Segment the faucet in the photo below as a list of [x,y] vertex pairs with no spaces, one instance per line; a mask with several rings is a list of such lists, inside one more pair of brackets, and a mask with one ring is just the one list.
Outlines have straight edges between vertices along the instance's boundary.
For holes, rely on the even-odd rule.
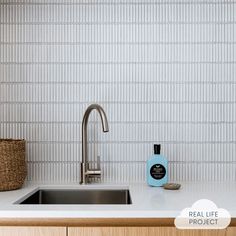
[[97,164],[97,168],[95,169],[90,169],[89,166],[88,157],[87,146],[87,127],[88,121],[91,111],[95,109],[99,114],[101,119],[103,132],[108,132],[109,130],[108,123],[105,111],[103,109],[100,105],[96,104],[91,104],[86,110],[83,117],[82,126],[82,154],[81,173],[81,180],[80,184],[84,184],[88,183],[89,178],[94,177],[101,177],[100,159],[98,156]]

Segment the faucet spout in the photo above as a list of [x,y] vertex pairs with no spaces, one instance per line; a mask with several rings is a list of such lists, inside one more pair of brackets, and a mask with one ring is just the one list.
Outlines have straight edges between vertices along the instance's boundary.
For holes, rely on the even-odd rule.
[[82,126],[82,154],[81,173],[81,184],[86,184],[87,182],[87,176],[92,175],[99,175],[101,174],[101,170],[90,170],[89,167],[88,163],[87,140],[87,130],[88,120],[91,113],[91,111],[95,109],[99,114],[101,119],[103,132],[109,132],[109,129],[107,117],[105,112],[101,106],[97,104],[91,104],[86,110],[83,117]]

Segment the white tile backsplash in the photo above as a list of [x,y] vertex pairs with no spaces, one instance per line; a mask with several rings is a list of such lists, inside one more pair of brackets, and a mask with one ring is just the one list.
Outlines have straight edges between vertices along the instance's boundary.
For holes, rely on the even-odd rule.
[[79,182],[79,162],[81,158],[81,124],[84,111],[89,104],[95,102],[103,105],[109,120],[110,132],[106,134],[102,133],[98,116],[94,114],[89,125],[89,159],[93,161],[95,156],[101,155],[104,182],[145,182],[145,162],[152,153],[153,143],[162,143],[162,151],[169,159],[169,178],[175,181],[217,181],[236,180],[236,57],[236,1],[160,0],[141,1],[137,0],[78,0],[0,0],[0,138],[27,138],[28,180],[44,182]]

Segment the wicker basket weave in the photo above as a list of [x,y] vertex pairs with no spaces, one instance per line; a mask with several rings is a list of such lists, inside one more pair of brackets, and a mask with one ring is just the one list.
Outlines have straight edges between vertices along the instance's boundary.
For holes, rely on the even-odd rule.
[[23,184],[27,174],[27,169],[25,159],[25,144],[26,144],[25,140],[2,139],[1,139],[0,140],[0,191],[4,191],[17,189],[21,188]]

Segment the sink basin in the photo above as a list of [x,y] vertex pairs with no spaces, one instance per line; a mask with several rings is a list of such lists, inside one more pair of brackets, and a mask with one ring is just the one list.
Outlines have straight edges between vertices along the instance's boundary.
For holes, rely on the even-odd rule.
[[40,189],[35,192],[25,199],[16,204],[132,204],[130,195],[129,190],[114,190],[108,189],[110,190],[104,189],[85,189],[87,190],[81,189]]

